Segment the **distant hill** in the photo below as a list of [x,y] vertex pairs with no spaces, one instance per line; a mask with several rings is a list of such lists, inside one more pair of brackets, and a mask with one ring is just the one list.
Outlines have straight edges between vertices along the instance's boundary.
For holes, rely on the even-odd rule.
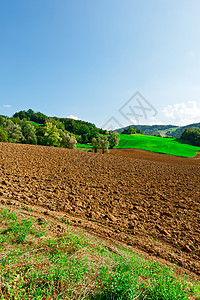
[[[187,128],[189,128],[200,129],[200,123],[193,123],[195,124],[190,124],[185,126],[167,125],[131,125],[131,127],[141,129],[144,135],[152,135],[152,136],[160,134],[163,136],[175,137],[179,138],[180,137],[182,132]],[[116,131],[120,133],[124,131],[123,130],[128,128],[130,126],[125,126],[127,127],[120,128],[116,130]]]

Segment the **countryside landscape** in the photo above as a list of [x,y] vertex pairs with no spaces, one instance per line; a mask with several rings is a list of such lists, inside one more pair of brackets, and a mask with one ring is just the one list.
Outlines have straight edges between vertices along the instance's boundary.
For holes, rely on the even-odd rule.
[[143,135],[142,131],[134,133],[135,127],[129,127],[130,134],[111,132],[98,128],[93,124],[77,120],[50,117],[30,110],[17,113],[12,117],[1,116],[0,121],[0,159],[1,169],[0,195],[1,207],[0,213],[1,223],[0,233],[1,251],[1,299],[200,299],[200,202],[199,180],[200,172],[199,147],[190,144],[198,144],[199,129],[187,129],[182,136],[187,136],[188,141],[180,138]]
[[0,300],[200,300],[200,34],[200,0],[60,0],[0,0]]

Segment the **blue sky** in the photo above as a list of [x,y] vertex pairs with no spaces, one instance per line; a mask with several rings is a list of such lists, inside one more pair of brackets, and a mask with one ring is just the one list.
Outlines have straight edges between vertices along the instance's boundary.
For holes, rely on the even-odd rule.
[[[67,117],[72,116],[92,122],[101,127],[111,118],[124,126],[130,123],[150,124],[159,123],[167,124],[171,123],[180,125],[200,121],[200,0],[194,0],[91,0],[0,0],[0,114],[11,116],[14,112],[31,108],[51,116]],[[146,100],[145,104],[148,114],[142,115],[138,109],[138,100],[133,98],[131,102],[126,102],[138,91]],[[129,114],[129,120],[120,112],[120,108],[127,103],[127,110],[131,106],[139,117]]]

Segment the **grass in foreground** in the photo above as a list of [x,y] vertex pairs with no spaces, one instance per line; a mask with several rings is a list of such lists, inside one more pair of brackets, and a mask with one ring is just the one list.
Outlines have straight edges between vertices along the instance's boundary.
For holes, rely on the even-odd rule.
[[200,299],[200,286],[188,279],[176,277],[173,270],[154,261],[147,261],[142,256],[137,254],[126,248],[113,246],[111,247],[99,240],[72,229],[65,225],[67,231],[61,235],[53,236],[50,230],[52,225],[33,219],[24,219],[3,208],[0,211],[0,219],[1,223],[0,236],[1,240],[0,253],[0,299],[57,299],[86,299],[90,300],[101,299],[125,299],[129,300],[138,299],[177,300],[190,299],[190,295],[194,295],[192,299]]

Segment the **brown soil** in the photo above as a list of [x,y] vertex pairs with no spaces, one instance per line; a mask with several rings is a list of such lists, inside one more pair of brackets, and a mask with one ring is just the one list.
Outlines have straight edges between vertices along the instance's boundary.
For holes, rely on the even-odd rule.
[[0,143],[0,198],[2,203],[20,206],[30,205],[43,214],[45,218],[57,216],[62,222],[67,222],[86,229],[87,231],[95,233],[104,238],[108,238],[114,241],[119,241],[150,254],[174,263],[200,276],[200,192],[199,188],[200,176],[200,161],[196,159],[180,158],[133,149],[119,150],[112,150],[109,155],[94,154],[83,151],[48,147]]

